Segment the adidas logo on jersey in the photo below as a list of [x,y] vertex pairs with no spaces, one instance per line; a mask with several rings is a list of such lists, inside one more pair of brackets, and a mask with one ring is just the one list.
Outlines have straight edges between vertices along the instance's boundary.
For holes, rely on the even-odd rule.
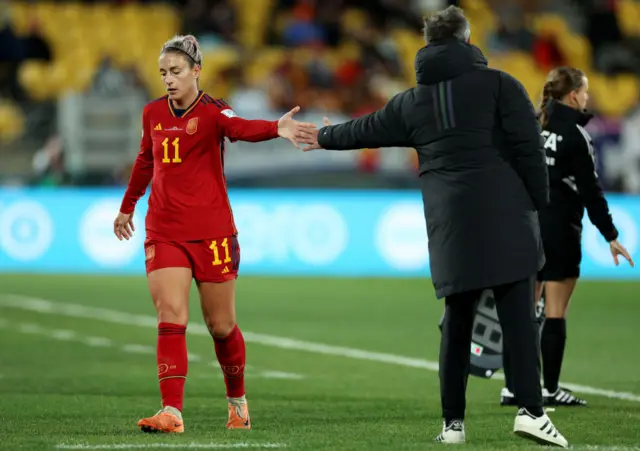
[[225,267],[222,271],[222,275],[223,274],[229,273],[229,269],[226,265]]
[[155,131],[161,131],[162,129],[162,127],[160,123],[158,123],[154,128]]

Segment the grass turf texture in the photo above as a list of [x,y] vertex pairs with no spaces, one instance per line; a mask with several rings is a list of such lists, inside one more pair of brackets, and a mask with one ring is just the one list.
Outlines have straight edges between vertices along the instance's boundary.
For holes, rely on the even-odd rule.
[[[152,306],[143,277],[1,275],[0,282],[1,329],[0,366],[0,449],[54,450],[59,445],[104,449],[176,449],[246,449],[271,444],[294,450],[394,450],[442,447],[432,442],[441,428],[438,374],[427,369],[298,349],[284,349],[261,341],[257,334],[248,343],[247,393],[254,429],[250,431],[227,431],[224,387],[210,338],[191,326],[187,335],[189,351],[195,355],[189,369],[184,410],[186,433],[179,436],[141,434],[136,425],[138,419],[154,413],[160,407],[154,350],[156,339]],[[429,280],[240,278],[236,303],[242,331],[437,361],[442,303],[435,300]],[[637,283],[581,281],[571,307],[563,380],[610,390],[640,394],[637,321],[640,316]],[[575,449],[640,450],[640,403],[589,395],[589,408],[558,408],[550,416]],[[468,394],[467,439],[473,450],[539,448],[511,434],[515,410],[498,406],[501,381],[470,379]],[[99,317],[92,309],[85,318],[6,305],[10,294],[146,316],[148,324],[128,325],[127,315]],[[202,323],[195,286],[192,295],[192,323]]]

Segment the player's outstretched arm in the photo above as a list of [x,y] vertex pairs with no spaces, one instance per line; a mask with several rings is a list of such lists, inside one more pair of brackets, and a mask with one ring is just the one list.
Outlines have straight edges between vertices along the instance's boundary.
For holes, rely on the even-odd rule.
[[301,147],[297,144],[301,142],[303,143],[307,142],[313,138],[314,134],[317,130],[315,124],[306,122],[300,122],[293,119],[293,116],[300,111],[300,107],[297,106],[281,117],[278,123],[278,135],[283,138],[287,139],[297,148]]
[[303,142],[311,136],[313,130],[316,128],[314,124],[301,122],[293,119],[293,116],[300,111],[300,107],[296,107],[284,115],[277,121],[255,120],[248,120],[237,116],[229,106],[220,111],[218,122],[221,133],[232,141],[260,142],[270,140],[279,137],[285,138],[292,142],[294,146],[299,147],[297,142]]

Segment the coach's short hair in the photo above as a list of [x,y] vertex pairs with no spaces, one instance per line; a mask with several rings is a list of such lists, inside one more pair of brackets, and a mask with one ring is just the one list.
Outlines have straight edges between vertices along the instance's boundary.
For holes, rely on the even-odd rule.
[[433,14],[424,18],[424,36],[427,43],[447,39],[457,39],[468,43],[470,36],[470,25],[461,8],[452,5],[446,9]]

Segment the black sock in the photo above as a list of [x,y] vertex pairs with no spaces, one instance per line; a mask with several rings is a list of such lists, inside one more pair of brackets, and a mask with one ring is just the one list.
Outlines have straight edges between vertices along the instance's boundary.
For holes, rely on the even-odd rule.
[[550,393],[554,393],[558,390],[559,379],[563,358],[566,340],[566,320],[563,318],[546,318],[542,331],[541,346],[541,350],[543,366],[544,385]]

